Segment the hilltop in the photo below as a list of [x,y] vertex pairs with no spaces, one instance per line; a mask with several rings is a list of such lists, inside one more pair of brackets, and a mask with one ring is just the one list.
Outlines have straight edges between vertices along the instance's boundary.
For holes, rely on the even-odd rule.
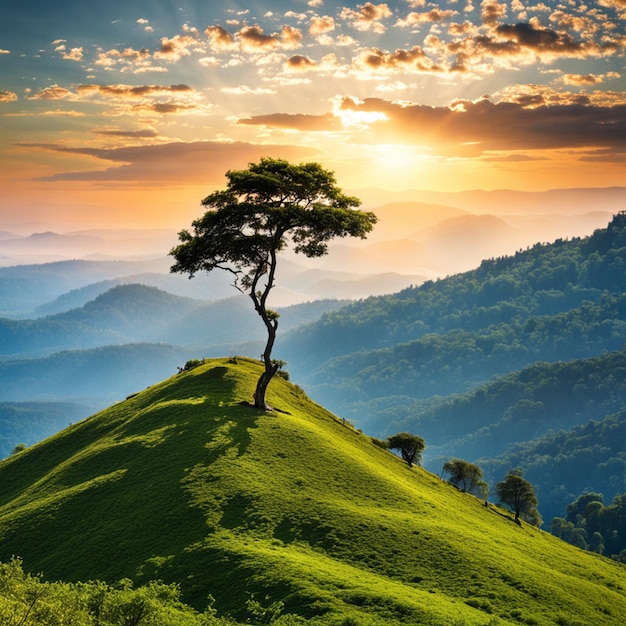
[[306,397],[302,390],[280,377],[271,383],[268,399],[276,411],[260,412],[245,404],[261,371],[259,362],[240,358],[212,360],[153,386],[0,463],[0,561],[21,555],[26,569],[43,573],[47,579],[68,581],[99,579],[111,582],[127,577],[139,583],[157,579],[180,584],[184,601],[203,610],[211,593],[218,612],[241,618],[251,593],[265,605],[281,600],[289,612],[302,615],[315,624],[397,624],[401,623],[487,625],[525,624],[616,625],[626,616],[626,567],[579,550],[535,528],[515,525],[504,511],[461,492],[420,468],[409,469],[401,460]]

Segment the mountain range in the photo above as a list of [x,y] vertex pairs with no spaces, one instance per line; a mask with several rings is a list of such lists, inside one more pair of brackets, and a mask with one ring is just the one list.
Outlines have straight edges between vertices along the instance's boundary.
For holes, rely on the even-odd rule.
[[[535,444],[557,431],[569,432],[594,420],[599,423],[623,409],[623,386],[598,383],[616,370],[625,342],[624,216],[618,213],[609,224],[590,235],[531,245],[512,254],[484,259],[475,269],[353,302],[326,299],[280,308],[280,328],[275,357],[286,360],[289,373],[314,399],[370,435],[384,438],[396,430],[407,430],[423,436],[427,442],[425,467],[438,473],[446,459],[456,456],[481,463],[490,477],[507,463],[536,469]],[[8,292],[25,277],[21,290],[40,299],[28,318],[1,320],[0,401],[13,404],[70,402],[83,407],[85,416],[159,381],[190,359],[240,354],[257,357],[262,348],[263,328],[244,296],[224,298],[233,289],[216,274],[188,279],[148,270],[151,261],[68,261],[46,265],[8,267],[0,269],[0,283]],[[621,478],[621,453],[608,449],[594,456],[595,466],[609,464],[615,471],[609,488],[603,483],[606,472],[594,469],[583,477],[555,484],[534,473],[548,521],[584,490],[604,491],[608,499],[626,490]],[[390,230],[400,227],[413,210],[417,229],[437,229],[443,223],[466,217],[460,209],[398,203],[380,208]],[[299,276],[301,291],[319,285],[325,270],[311,268],[301,273],[288,257],[284,276]],[[31,444],[54,431],[25,425],[23,438],[0,440],[0,453],[7,455],[17,443]],[[159,277],[159,288],[132,279]],[[63,292],[78,277],[83,286]],[[214,300],[198,299],[198,294],[215,296]],[[372,249],[388,244],[371,242]],[[519,450],[528,450],[528,463]]]

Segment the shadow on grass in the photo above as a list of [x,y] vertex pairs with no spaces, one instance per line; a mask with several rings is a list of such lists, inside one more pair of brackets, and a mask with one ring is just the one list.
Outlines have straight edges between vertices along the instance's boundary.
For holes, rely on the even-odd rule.
[[[265,412],[225,403],[232,400],[236,381],[227,378],[228,367],[216,367],[178,382],[175,392],[170,385],[118,404],[111,412],[86,420],[53,439],[25,453],[18,462],[6,464],[0,473],[3,502],[10,503],[26,491],[24,507],[15,506],[12,511],[0,517],[0,561],[6,561],[14,555],[22,556],[27,571],[42,572],[46,579],[74,581],[96,579],[112,582],[127,577],[141,583],[158,577],[168,582],[182,582],[184,596],[189,596],[185,580],[189,573],[190,546],[202,544],[212,532],[210,507],[220,507],[219,484],[212,486],[221,477],[212,468],[221,458],[243,455],[251,444],[251,432]],[[204,575],[204,605],[210,585]]]

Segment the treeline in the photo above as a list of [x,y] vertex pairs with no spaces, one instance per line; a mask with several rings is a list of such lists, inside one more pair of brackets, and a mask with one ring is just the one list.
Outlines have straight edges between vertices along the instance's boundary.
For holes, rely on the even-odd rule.
[[605,506],[603,494],[587,493],[582,495],[574,502],[567,507],[566,517],[555,517],[550,524],[550,530],[553,534],[570,543],[580,548],[608,556],[626,564],[626,494],[615,496],[611,504]]
[[[626,350],[597,357],[552,363],[548,362],[536,363],[520,371],[494,379],[465,393],[448,396],[436,396],[422,401],[408,397],[385,397],[357,402],[343,415],[356,420],[362,411],[368,410],[379,417],[373,422],[374,430],[412,430],[422,433],[430,445],[427,465],[436,457],[461,455],[471,460],[499,457],[511,446],[519,453],[512,457],[509,467],[523,466],[522,460],[528,450],[525,443],[558,430],[565,431],[593,420],[598,421],[626,406]],[[504,458],[503,463],[509,463],[510,459]]]
[[[546,520],[563,515],[568,505],[580,494],[601,489],[609,500],[621,494],[626,486],[626,450],[623,445],[626,440],[626,409],[598,421],[594,420],[568,431],[560,430],[531,441],[515,444],[507,453],[491,459],[485,458],[478,461],[488,477],[497,476],[510,467],[521,467],[529,481],[535,485]],[[622,536],[626,539],[626,528]]]
[[444,398],[435,398],[421,404],[417,423],[428,432],[428,439],[442,451],[452,444],[465,448],[467,457],[475,459],[489,452],[502,451],[517,442],[536,438],[556,429],[568,429],[619,411],[626,403],[626,350],[597,357],[560,362],[538,362],[520,371],[498,378],[467,393]]
[[337,401],[348,404],[356,399],[400,395],[422,398],[461,392],[495,375],[520,369],[538,361],[550,361],[589,357],[623,348],[626,335],[626,295],[617,296],[606,294],[597,303],[586,302],[579,307],[554,316],[532,317],[527,319],[515,318],[511,321],[473,331],[462,328],[441,334],[432,333],[410,342],[379,350],[362,351],[331,359],[321,368],[312,373],[307,380],[313,386],[331,385],[338,390]]

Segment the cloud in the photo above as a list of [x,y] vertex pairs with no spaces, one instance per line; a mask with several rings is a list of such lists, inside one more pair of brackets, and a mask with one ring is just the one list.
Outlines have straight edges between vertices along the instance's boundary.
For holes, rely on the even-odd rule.
[[165,72],[168,70],[160,66],[153,65],[153,60],[151,52],[144,48],[138,50],[131,47],[128,47],[122,50],[112,49],[105,51],[99,50],[93,65],[109,71],[117,69],[122,72],[140,73],[151,72]]
[[478,29],[474,23],[467,21],[460,23],[451,23],[448,28],[448,32],[453,36],[458,37],[469,34],[474,34],[478,32]]
[[383,3],[375,5],[370,2],[368,2],[363,5],[358,6],[358,11],[344,7],[340,14],[341,19],[346,20],[350,23],[352,27],[359,31],[370,31],[378,33],[383,33],[387,30],[381,20],[392,16],[392,12],[387,4]]
[[53,85],[43,89],[29,97],[29,99],[34,100],[58,100],[68,98],[72,96],[72,92],[58,85]]
[[217,185],[224,183],[224,174],[227,170],[245,168],[250,161],[255,161],[264,156],[297,160],[316,158],[317,152],[313,149],[282,145],[257,145],[246,143],[196,142],[188,143],[176,142],[172,143],[144,146],[136,146],[108,149],[82,148],[70,148],[60,145],[22,144],[34,149],[83,155],[120,165],[102,170],[63,173],[40,179],[47,181],[79,181],[105,184],[114,181],[123,184],[144,184],[148,182],[155,187],[178,186],[182,184]]
[[236,42],[234,36],[227,31],[222,27],[218,25],[213,25],[207,27],[204,31],[208,38],[212,50],[219,52],[231,49],[236,46]]
[[186,56],[190,55],[189,48],[194,47],[198,45],[198,41],[196,37],[191,35],[177,35],[172,38],[161,38],[161,45],[158,51],[154,52],[154,58],[159,59],[164,59],[168,61],[177,61]]
[[516,42],[522,48],[531,49],[539,53],[547,53],[554,54],[558,56],[580,56],[585,46],[582,42],[574,40],[572,36],[564,32],[557,32],[551,29],[536,27],[528,23],[517,23],[513,25],[507,24],[498,25],[495,30],[496,34],[506,40]]
[[216,57],[212,56],[210,57],[203,57],[198,59],[198,63],[203,66],[206,67],[215,67],[219,66],[220,62]]
[[271,128],[297,130],[300,131],[320,131],[341,130],[341,123],[335,116],[329,113],[322,115],[292,114],[278,114],[261,115],[238,120],[238,124],[266,126]]
[[[307,18],[307,14],[305,13],[298,13],[294,11],[288,11],[283,15],[287,18],[290,18],[295,19],[300,22],[304,22]],[[264,16],[269,17],[270,17],[274,14],[270,12]]]
[[581,161],[590,162],[617,163],[626,163],[626,148],[612,147],[610,148],[593,151],[585,155],[581,156]]
[[57,85],[48,87],[30,96],[29,100],[58,100],[85,101],[105,103],[112,102],[114,107],[108,111],[109,115],[125,115],[140,112],[150,112],[159,114],[168,113],[182,113],[194,111],[205,111],[208,105],[201,104],[201,94],[185,84],[165,85],[92,84],[79,84],[73,92]]
[[480,73],[492,71],[496,66],[514,68],[520,65],[530,65],[540,61],[549,63],[561,58],[585,58],[611,56],[622,50],[626,44],[626,38],[619,36],[612,38],[604,37],[601,43],[591,40],[577,40],[567,32],[544,28],[533,23],[500,24],[490,23],[488,35],[469,31],[469,35],[447,43],[432,35],[427,38],[429,51],[442,56],[453,55],[454,61],[448,60],[449,69],[463,72],[476,71]]
[[304,72],[318,68],[318,63],[306,56],[300,55],[294,55],[287,60],[285,64],[287,71],[293,71]]
[[398,71],[404,71],[434,73],[440,72],[444,69],[431,59],[420,46],[415,46],[409,50],[399,49],[393,52],[388,52],[375,48],[361,49],[353,63],[354,67],[359,70],[366,71],[383,71],[387,72]]
[[434,107],[400,104],[374,98],[359,102],[346,98],[341,105],[342,110],[359,113],[377,113],[386,117],[371,124],[370,128],[379,142],[413,143],[437,147],[446,154],[466,154],[469,150],[476,155],[491,151],[541,150],[567,148],[612,147],[626,145],[626,103],[604,106],[579,103],[570,103],[545,105],[535,101],[504,101],[493,103],[485,98],[478,101],[457,101],[449,107]]
[[614,9],[622,13],[622,17],[626,10],[626,0],[598,0],[598,4],[601,6]]
[[397,21],[395,26],[402,28],[418,26],[425,23],[432,23],[447,20],[458,14],[458,12],[454,10],[443,10],[436,8],[426,12],[412,12],[408,14],[406,18]]
[[333,74],[342,71],[342,67],[335,54],[331,53],[324,56],[319,62],[312,59],[307,56],[301,55],[294,55],[288,58],[284,65],[285,72],[289,74],[313,72]]
[[626,105],[626,93],[622,92],[606,90],[583,93],[562,91],[557,91],[546,85],[528,84],[511,85],[499,91],[494,97],[503,102],[514,102],[528,108],[540,106],[551,106],[588,105],[596,107],[606,107],[611,108]]
[[62,58],[66,60],[79,61],[83,59],[84,52],[83,47],[79,47],[71,48],[69,51],[64,43],[60,43],[55,47],[55,51],[61,54]]
[[251,87],[247,85],[240,85],[238,86],[224,87],[219,91],[226,93],[237,95],[245,95],[249,94],[254,95],[272,95],[276,93],[276,91],[272,89],[265,88],[259,87]]
[[513,154],[506,154],[502,155],[498,154],[493,156],[482,157],[480,161],[489,162],[498,162],[502,163],[513,162],[511,163],[520,162],[528,162],[543,161],[548,160],[547,157],[539,156],[534,156],[526,154],[519,154],[515,153]]
[[184,84],[172,85],[167,86],[159,85],[146,85],[136,86],[121,84],[113,85],[91,84],[82,84],[77,87],[77,92],[82,93],[95,93],[109,97],[116,98],[143,98],[149,96],[159,96],[165,94],[169,95],[182,93],[185,94],[195,92],[192,88]]
[[584,86],[595,85],[603,82],[605,76],[601,75],[587,74],[583,75],[577,74],[566,74],[561,78],[561,82],[567,85],[578,86]]
[[318,16],[312,18],[309,27],[309,34],[317,37],[323,34],[334,31],[335,27],[335,21],[333,17],[328,16],[316,17]]
[[232,34],[218,24],[207,27],[204,31],[208,38],[211,49],[217,53],[234,49],[238,49],[244,52],[253,53],[265,52],[279,49],[288,50],[300,48],[303,37],[302,32],[297,28],[287,25],[283,26],[280,33],[268,34],[258,25],[245,25],[238,31]]
[[94,130],[93,133],[98,135],[115,137],[136,139],[147,138],[154,138],[158,136],[158,134],[155,130],[149,129],[145,129],[130,131],[107,129],[103,129],[101,130]]
[[18,99],[17,94],[11,91],[0,89],[0,103],[16,101]]
[[506,15],[507,11],[507,5],[496,0],[483,0],[481,3],[481,19],[485,24],[489,25],[497,23],[498,20]]
[[266,35],[259,26],[245,26],[237,33],[243,49],[249,51],[274,49],[280,46],[280,39],[275,35]]
[[149,24],[149,20],[142,18],[140,18],[136,20],[136,22],[144,27],[144,31],[149,32],[154,32],[154,28]]
[[302,32],[299,29],[286,25],[282,27],[281,38],[281,48],[286,50],[290,50],[298,48],[301,46],[301,42],[303,38]]
[[551,13],[549,20],[561,29],[572,30],[581,33],[588,38],[592,37],[599,31],[599,25],[592,20],[590,16],[580,16],[571,14],[562,10],[558,10]]

